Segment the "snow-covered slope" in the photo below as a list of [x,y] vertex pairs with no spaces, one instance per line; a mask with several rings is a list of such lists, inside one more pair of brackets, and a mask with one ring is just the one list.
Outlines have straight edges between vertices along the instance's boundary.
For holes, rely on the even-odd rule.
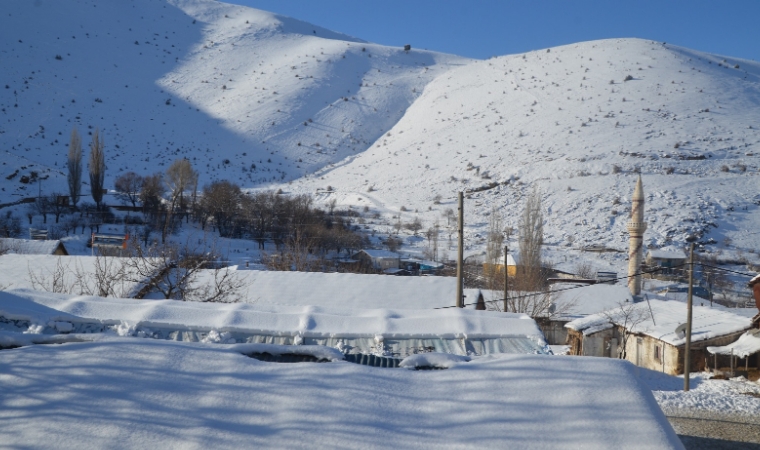
[[[595,41],[475,62],[438,77],[408,111],[402,120],[358,158],[318,179],[304,181],[304,191],[329,184],[355,203],[354,192],[365,198],[364,204],[374,203],[397,213],[401,207],[418,211],[428,227],[447,207],[455,207],[456,191],[480,191],[468,196],[466,222],[473,228],[468,241],[477,244],[493,207],[505,215],[507,225],[517,225],[524,197],[536,184],[542,190],[547,221],[548,242],[557,245],[603,243],[624,249],[627,212],[637,172],[641,171],[647,196],[646,219],[650,225],[645,238],[648,243],[683,242],[689,236],[720,241],[729,232],[736,244],[752,247],[756,237],[741,242],[741,231],[758,229],[758,153],[760,149],[760,63],[721,57],[637,38]],[[433,204],[436,194],[444,197],[440,205]],[[418,214],[405,213],[405,221]]]
[[[106,185],[111,189],[113,178],[130,169],[145,174],[163,170],[176,158],[188,157],[201,174],[202,182],[223,178],[248,186],[291,179],[360,152],[393,126],[433,77],[468,59],[420,50],[411,51],[372,44],[296,20],[245,7],[208,0],[122,1],[77,0],[38,2],[13,0],[4,3],[0,23],[0,147],[3,152],[0,203],[37,194],[36,178],[43,178],[42,191],[65,190],[64,166],[71,129],[76,126],[83,135],[86,158],[90,132],[99,127],[105,140],[108,167]],[[38,173],[25,184],[18,181],[33,171]]]
[[188,157],[201,174],[201,184],[224,177],[247,188],[281,188],[290,193],[317,193],[317,204],[333,199],[382,214],[373,227],[387,233],[399,212],[404,222],[419,216],[427,229],[454,205],[457,190],[468,191],[466,244],[473,250],[483,245],[488,216],[494,208],[505,216],[507,225],[516,226],[525,195],[536,185],[543,190],[548,244],[575,247],[592,243],[624,248],[628,204],[637,172],[641,172],[647,197],[647,245],[682,244],[686,239],[722,243],[729,237],[735,247],[751,249],[759,243],[757,146],[760,141],[760,64],[640,39],[617,39],[589,42],[480,61],[425,51],[385,47],[266,12],[208,0],[162,0],[33,2],[8,0],[0,19],[0,110],[0,204],[65,188],[63,173],[69,133],[75,125],[84,135],[99,126],[105,139],[108,168],[106,186],[127,169],[145,174],[164,170],[175,158]]

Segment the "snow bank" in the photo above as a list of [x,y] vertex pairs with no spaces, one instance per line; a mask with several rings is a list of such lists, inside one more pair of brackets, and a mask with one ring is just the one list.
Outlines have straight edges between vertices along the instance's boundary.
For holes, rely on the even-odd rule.
[[450,368],[457,364],[464,362],[469,362],[472,358],[465,356],[461,356],[444,353],[431,352],[412,355],[405,358],[399,365],[400,367],[412,369],[419,368]]
[[0,382],[5,387],[0,418],[4,446],[42,448],[54,441],[59,449],[81,448],[84,438],[88,447],[161,448],[421,448],[622,449],[635,448],[662,449],[683,447],[649,391],[638,379],[636,370],[630,363],[598,358],[558,358],[528,355],[478,359],[441,371],[415,371],[372,368],[344,362],[320,364],[282,364],[261,362],[222,346],[114,338],[100,342],[28,347],[4,351]]

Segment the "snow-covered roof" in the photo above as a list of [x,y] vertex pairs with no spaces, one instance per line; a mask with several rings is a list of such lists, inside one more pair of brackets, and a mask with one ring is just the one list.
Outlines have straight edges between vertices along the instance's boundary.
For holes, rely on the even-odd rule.
[[347,309],[238,303],[230,304],[185,302],[173,300],[144,300],[65,295],[25,290],[0,291],[0,315],[10,319],[22,319],[45,325],[51,322],[88,323],[95,321],[114,323],[127,322],[131,328],[136,326],[165,328],[180,326],[185,329],[197,329],[234,331],[276,336],[283,335],[321,338],[332,337],[367,337],[402,338],[406,337],[469,338],[524,337],[543,343],[543,336],[535,322],[526,315],[455,308],[435,310]]
[[623,285],[600,284],[579,286],[575,284],[557,283],[551,286],[551,296],[560,320],[570,320],[612,309],[621,303],[631,302],[633,299],[627,287]]
[[[456,298],[456,279],[452,277],[411,277],[369,274],[238,270],[232,275],[240,280],[242,285],[240,296],[242,301],[262,305],[294,305],[352,309],[363,308],[415,309],[425,309],[454,306]],[[198,279],[199,285],[213,281],[213,271],[206,271]],[[475,302],[468,289],[466,303]]]
[[62,245],[60,240],[32,240],[8,238],[0,238],[0,250],[6,250],[10,253],[29,255],[52,255],[58,247]]
[[14,407],[0,409],[4,445],[11,447],[47,448],[54,441],[57,448],[80,448],[85,435],[88,447],[103,448],[118,446],[130,448],[305,448],[426,449],[511,448],[548,450],[575,448],[588,450],[642,448],[657,450],[683,447],[633,364],[608,358],[556,357],[540,355],[503,355],[456,363],[452,369],[421,373],[413,370],[374,368],[345,362],[285,364],[258,361],[241,355],[241,345],[209,345],[147,339],[111,338],[65,345],[39,345],[3,352],[3,364],[10,371],[3,377],[3,403]]
[[[614,308],[605,313],[600,313],[573,320],[564,326],[577,331],[581,331],[586,335],[612,327],[611,321],[618,325],[623,326],[628,315],[629,331],[650,336],[675,346],[685,344],[685,337],[674,332],[679,325],[686,323],[687,313],[687,305],[677,301],[650,300],[649,302],[630,303],[621,307]],[[751,326],[750,319],[724,311],[694,305],[692,312],[692,342],[701,341],[742,331],[747,329]],[[641,322],[635,323],[630,318],[636,316],[640,317]],[[649,314],[650,306],[654,321]]]
[[760,329],[753,329],[741,335],[737,341],[725,346],[713,346],[707,347],[707,351],[712,354],[731,355],[737,356],[741,358],[745,358],[750,355],[760,352]]
[[648,256],[657,259],[678,259],[685,260],[687,257],[685,253],[681,250],[673,249],[654,249],[648,251]]

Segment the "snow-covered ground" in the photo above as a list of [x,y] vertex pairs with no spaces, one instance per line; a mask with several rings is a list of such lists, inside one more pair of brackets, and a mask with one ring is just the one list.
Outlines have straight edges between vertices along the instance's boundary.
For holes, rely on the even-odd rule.
[[118,338],[98,342],[34,346],[0,352],[0,382],[5,386],[0,421],[3,445],[43,447],[54,441],[57,448],[103,447],[138,448],[264,447],[271,448],[601,448],[683,448],[652,396],[628,363],[612,360],[525,355],[482,359],[459,363],[444,371],[421,371],[373,368],[344,362],[285,364],[261,362],[221,346]]
[[684,384],[683,376],[670,376],[658,372],[640,368],[639,373],[642,380],[651,388],[658,403],[665,413],[671,415],[681,413],[685,411],[695,411],[725,413],[756,417],[760,412],[760,383],[747,381],[744,377],[739,377],[729,380],[710,379],[711,375],[704,373],[690,373],[690,391],[683,392]]

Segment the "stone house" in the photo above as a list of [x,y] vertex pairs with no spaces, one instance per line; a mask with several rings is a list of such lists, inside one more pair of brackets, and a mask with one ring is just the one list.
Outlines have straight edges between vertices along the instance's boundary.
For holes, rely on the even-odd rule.
[[[673,375],[684,373],[683,361],[685,338],[682,325],[686,322],[687,305],[677,301],[650,300],[621,306],[614,309],[574,320],[566,324],[571,355],[606,357],[621,357],[639,366]],[[694,306],[692,316],[691,359],[691,372],[704,370],[710,355],[706,349],[711,346],[724,346],[736,341],[751,325],[750,319],[724,311],[707,307]]]

